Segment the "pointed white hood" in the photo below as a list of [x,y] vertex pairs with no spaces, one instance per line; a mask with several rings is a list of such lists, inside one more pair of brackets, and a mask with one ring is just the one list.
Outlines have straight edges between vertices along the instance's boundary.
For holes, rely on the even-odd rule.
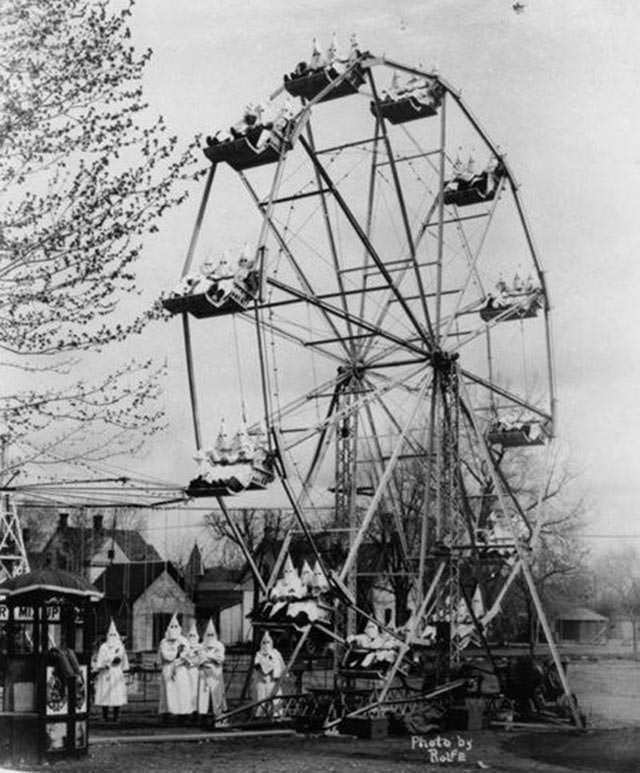
[[178,621],[176,613],[174,614],[171,619],[165,633],[165,638],[171,641],[178,640],[182,634],[181,627]]
[[121,638],[114,622],[111,617],[106,637],[107,644],[114,646],[121,645],[122,643]]
[[203,637],[203,641],[205,645],[210,646],[217,642],[218,642],[218,638],[215,626],[212,619],[210,617]]
[[195,619],[191,623],[189,630],[186,637],[190,645],[195,646],[200,643],[199,636]]

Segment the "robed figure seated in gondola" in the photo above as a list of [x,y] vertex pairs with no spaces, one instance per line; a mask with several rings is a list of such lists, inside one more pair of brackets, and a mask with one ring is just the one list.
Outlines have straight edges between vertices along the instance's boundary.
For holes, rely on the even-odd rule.
[[240,493],[241,491],[264,490],[275,478],[273,454],[269,451],[265,434],[260,427],[250,431],[243,421],[232,440],[227,433],[224,420],[222,420],[217,438],[214,446],[199,450],[194,457],[199,467],[198,476],[191,481],[187,490],[190,496],[220,496]]
[[[352,34],[349,57],[345,58],[340,57],[337,51],[336,39],[334,35],[326,57],[314,37],[313,41],[313,50],[309,62],[304,61],[299,63],[291,73],[284,76],[284,87],[291,96],[312,100],[324,90],[328,90],[318,101],[326,101],[356,93],[365,80],[364,71],[357,62],[362,55],[356,36]],[[345,76],[334,88],[326,89],[341,76]]]
[[548,435],[546,425],[540,420],[523,417],[514,411],[496,418],[491,424],[487,433],[487,439],[490,444],[499,445],[506,447],[520,447],[544,445],[547,441]]
[[540,286],[534,280],[532,275],[529,275],[526,281],[522,279],[517,271],[510,287],[501,276],[495,287],[495,291],[488,294],[480,311],[481,318],[485,321],[496,319],[500,321],[516,320],[536,317],[543,306],[543,292]]
[[483,171],[479,173],[476,171],[475,160],[471,154],[465,166],[458,155],[453,167],[453,177],[445,183],[444,194],[444,204],[449,205],[464,206],[494,199],[498,189],[498,182],[506,173],[504,165],[495,158],[491,159]]
[[213,163],[225,162],[238,171],[277,162],[282,154],[291,149],[296,125],[294,118],[295,112],[288,98],[277,111],[273,105],[266,106],[249,104],[245,109],[241,119],[226,131],[219,131],[206,138],[205,156]]
[[249,245],[245,244],[235,267],[230,264],[225,252],[217,263],[211,259],[205,260],[201,265],[199,271],[189,274],[182,278],[173,292],[162,301],[164,307],[172,313],[187,312],[198,318],[214,316],[244,311],[258,298],[260,287],[259,267],[250,253]]
[[[398,73],[394,72],[389,89],[382,92],[382,98],[379,103],[379,109],[383,117],[393,124],[397,124],[435,115],[441,103],[444,90],[440,84],[435,78],[413,75],[404,86],[400,84]],[[373,115],[377,115],[377,110],[375,102],[371,102],[370,109]]]
[[265,623],[282,624],[291,624],[301,628],[309,624],[329,621],[332,608],[331,600],[329,596],[329,583],[317,559],[313,568],[305,560],[299,575],[288,553],[284,563],[282,574],[256,612],[255,619]]
[[399,639],[386,632],[381,632],[376,622],[368,621],[362,633],[347,637],[348,648],[343,661],[343,668],[347,670],[355,670],[384,672],[395,662],[401,643]]

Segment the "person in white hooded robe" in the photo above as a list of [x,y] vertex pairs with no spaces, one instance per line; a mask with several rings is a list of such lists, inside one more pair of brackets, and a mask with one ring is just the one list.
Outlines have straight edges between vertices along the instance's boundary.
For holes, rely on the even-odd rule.
[[188,666],[188,641],[183,635],[175,613],[174,614],[160,643],[158,652],[161,669],[159,712],[166,722],[169,714],[184,718],[191,713],[191,693]]
[[272,701],[258,705],[255,711],[256,716],[265,716],[278,717],[280,713],[280,701],[275,698],[283,694],[279,682],[285,672],[285,664],[281,654],[273,645],[273,641],[268,631],[263,636],[259,650],[256,654],[254,661],[254,701],[259,702],[273,697]]
[[205,725],[211,711],[214,724],[227,709],[223,669],[223,665],[225,658],[225,646],[218,638],[213,622],[210,618],[203,637],[198,660],[199,665],[198,670],[199,675],[198,690],[198,711],[202,725]]
[[127,690],[125,678],[125,672],[129,670],[129,661],[121,639],[113,620],[111,619],[105,642],[101,644],[95,659],[94,668],[96,672],[95,685],[95,705],[102,707],[103,718],[107,721],[110,706],[113,711],[113,720],[118,722],[120,706],[127,704]]
[[193,619],[187,635],[188,647],[186,654],[186,663],[190,682],[191,712],[193,715],[197,714],[198,708],[198,679],[199,675],[198,668],[201,645],[197,629],[196,621]]

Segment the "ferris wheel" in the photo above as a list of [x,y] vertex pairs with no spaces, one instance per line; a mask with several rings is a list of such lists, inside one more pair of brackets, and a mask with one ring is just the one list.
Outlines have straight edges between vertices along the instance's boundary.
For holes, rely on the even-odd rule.
[[[535,528],[508,474],[510,454],[533,454],[553,438],[555,395],[548,289],[515,178],[504,152],[495,145],[455,88],[441,75],[362,52],[354,41],[350,55],[340,58],[333,43],[326,56],[316,47],[311,59],[288,74],[267,105],[249,105],[240,123],[207,139],[205,153],[211,165],[180,285],[163,301],[166,308],[183,319],[199,468],[186,493],[215,497],[224,511],[231,495],[282,485],[321,568],[325,559],[313,538],[315,506],[333,497],[333,526],[349,535],[340,567],[325,566],[330,585],[345,606],[371,617],[358,601],[358,566],[370,535],[383,520],[413,591],[412,637],[444,621],[449,625],[451,662],[457,663],[473,629],[487,630],[518,570],[531,580],[526,558]],[[199,347],[217,327],[228,331],[229,358],[245,373],[236,433],[213,427],[220,417],[198,414],[198,389],[220,390],[215,375],[198,373]],[[243,194],[227,199],[225,217],[241,224],[248,247],[208,255],[197,244],[210,216],[217,230],[215,211],[205,212],[214,186],[225,192],[234,186]],[[190,324],[195,318],[209,331],[197,341]],[[355,614],[347,615],[343,637],[353,633]],[[480,577],[484,601],[471,609]],[[272,574],[274,582],[286,559],[284,547]],[[464,585],[473,564],[476,590]],[[490,570],[476,569],[488,554]]]

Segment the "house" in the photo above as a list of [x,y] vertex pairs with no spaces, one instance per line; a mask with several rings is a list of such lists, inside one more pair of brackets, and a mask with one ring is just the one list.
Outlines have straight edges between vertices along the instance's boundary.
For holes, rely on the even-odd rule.
[[555,616],[555,629],[558,642],[597,643],[602,643],[606,638],[609,619],[585,607],[575,607]]
[[109,563],[159,562],[163,561],[155,548],[146,541],[137,529],[125,528],[117,528],[117,516],[111,528],[105,527],[103,514],[94,514],[91,526],[69,524],[69,513],[61,512],[55,530],[45,543],[34,563],[64,569],[84,575],[93,582]]
[[171,562],[154,561],[137,563],[129,562],[108,564],[93,583],[105,596],[99,607],[97,617],[97,633],[102,634],[106,631],[109,619],[113,618],[121,635],[127,636],[127,649],[134,652],[151,651],[156,649],[165,632],[172,615],[179,612],[182,625],[186,629],[195,615],[195,605],[186,590],[183,578]]
[[218,566],[210,568],[205,572],[196,585],[195,598],[196,616],[198,620],[203,621],[211,617],[216,625],[220,639],[226,644],[236,644],[251,640],[252,629],[248,616],[253,608],[254,594],[253,578],[248,568],[232,569]]

